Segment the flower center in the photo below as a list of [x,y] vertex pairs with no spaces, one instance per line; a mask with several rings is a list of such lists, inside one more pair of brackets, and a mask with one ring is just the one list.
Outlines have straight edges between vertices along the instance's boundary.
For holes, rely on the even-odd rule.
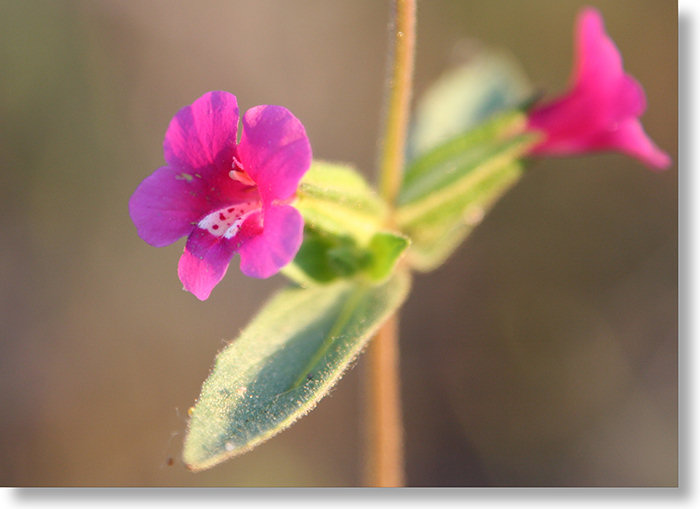
[[251,201],[247,202],[241,202],[213,212],[206,216],[198,223],[198,227],[207,230],[211,235],[228,239],[232,238],[237,234],[246,218],[253,213],[261,209],[261,203],[258,201]]

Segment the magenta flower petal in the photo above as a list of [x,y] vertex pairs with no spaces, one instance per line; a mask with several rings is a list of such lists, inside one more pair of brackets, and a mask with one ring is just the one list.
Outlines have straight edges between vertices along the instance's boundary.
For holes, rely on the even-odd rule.
[[154,246],[165,246],[184,236],[189,237],[178,267],[178,274],[185,289],[204,301],[224,276],[235,252],[241,253],[241,268],[246,275],[268,278],[293,259],[301,244],[304,222],[299,212],[284,203],[296,193],[299,181],[311,163],[311,150],[303,125],[287,109],[277,106],[257,106],[245,114],[241,143],[237,144],[237,127],[239,115],[236,97],[226,92],[209,92],[178,112],[169,125],[164,142],[164,156],[168,166],[159,169],[141,183],[130,199],[130,214],[140,236]]
[[625,121],[620,125],[618,129],[608,135],[605,140],[601,140],[601,146],[607,145],[629,155],[645,162],[652,167],[657,168],[666,168],[670,166],[672,161],[669,155],[665,152],[659,149],[648,137],[645,133],[641,124],[637,119],[632,118]]
[[278,106],[265,105],[254,107],[248,110],[243,117],[243,128],[240,142],[238,146],[238,156],[245,171],[257,184],[264,202],[271,203],[275,200],[285,200],[295,193],[299,181],[310,165],[312,156],[311,149],[305,130],[300,121],[285,108]]
[[205,230],[197,229],[189,238],[178,265],[178,275],[185,289],[194,294],[199,300],[206,300],[215,286],[219,283],[226,273],[230,262],[235,251],[236,243],[231,239],[219,238],[210,234]]
[[228,168],[224,174],[229,170],[234,156],[237,137],[237,128],[239,120],[239,111],[236,97],[228,92],[220,91],[213,91],[205,94],[190,105],[181,109],[171,121],[166,133],[164,143],[164,157],[169,166],[181,169],[198,170],[202,176],[207,177],[206,173],[214,172],[221,168]]
[[167,167],[161,167],[141,183],[131,197],[129,203],[129,210],[132,220],[137,228],[138,235],[149,244],[159,247],[171,244],[181,237],[187,235],[208,207],[201,179],[197,179],[190,173]]
[[670,157],[656,146],[645,133],[638,119],[647,106],[643,89],[635,79],[624,72],[621,56],[614,43],[605,32],[602,18],[596,9],[588,8],[582,11],[577,19],[576,42],[576,61],[571,89],[561,97],[533,109],[529,114],[529,129],[545,134],[545,139],[530,152],[535,155],[571,155],[606,150],[616,150],[637,158],[653,168],[667,168],[671,162]]
[[624,75],[621,55],[611,38],[606,34],[602,17],[596,9],[588,7],[581,10],[577,18],[575,39],[576,49],[576,61],[574,66],[573,85],[585,86],[592,90],[614,92],[618,82]]
[[240,268],[243,273],[249,276],[259,278],[267,278],[276,273],[283,267],[293,260],[301,244],[303,235],[303,219],[300,213],[293,207],[286,205],[280,206],[271,206],[264,211],[263,229],[260,234],[249,239],[240,246],[239,251],[241,257]]

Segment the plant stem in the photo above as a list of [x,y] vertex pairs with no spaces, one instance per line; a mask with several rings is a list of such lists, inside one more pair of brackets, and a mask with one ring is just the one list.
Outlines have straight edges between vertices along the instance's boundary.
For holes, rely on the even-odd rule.
[[404,161],[406,135],[410,110],[415,47],[415,27],[416,11],[415,0],[392,0],[392,27],[394,35],[391,63],[386,100],[386,111],[380,161],[379,190],[382,197],[393,207],[400,187]]
[[[400,392],[398,324],[398,314],[394,314],[382,326],[376,336],[370,344],[368,354],[369,375],[367,391],[367,450],[366,485],[378,487],[396,487],[404,485],[403,431]],[[380,193],[393,210],[400,187],[404,163],[406,136],[411,102],[414,55],[416,7],[415,0],[393,0],[392,5],[392,30],[394,34],[386,103],[386,113],[379,164],[380,168],[379,182]],[[393,213],[388,221],[393,222]]]
[[368,415],[367,444],[366,485],[376,487],[398,487],[404,485],[404,475],[403,432],[400,395],[398,326],[398,317],[393,314],[370,343],[368,353],[369,373],[367,393]]

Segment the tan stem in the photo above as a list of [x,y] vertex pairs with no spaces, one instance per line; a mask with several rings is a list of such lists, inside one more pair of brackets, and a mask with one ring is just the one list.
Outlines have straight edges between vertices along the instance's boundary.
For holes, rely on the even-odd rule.
[[399,487],[404,485],[403,425],[400,400],[398,326],[398,320],[395,314],[382,327],[370,344],[368,353],[369,373],[367,392],[368,425],[367,430],[367,444],[366,485],[374,487]]
[[412,92],[412,83],[414,66],[416,7],[415,0],[395,0],[392,4],[393,20],[392,24],[394,36],[386,102],[386,116],[384,122],[384,134],[382,140],[380,163],[380,178],[379,187],[380,193],[390,205],[394,205],[400,187],[404,161],[405,148]]
[[[398,314],[394,314],[381,328],[370,344],[368,354],[369,375],[367,390],[367,446],[366,485],[376,487],[398,487],[404,485],[404,465],[403,432],[400,389],[398,322]],[[393,40],[386,100],[384,125],[379,166],[379,191],[393,211],[401,184],[412,89],[415,47],[416,0],[393,0],[392,5],[392,26]],[[388,219],[389,227],[393,227],[393,212]]]

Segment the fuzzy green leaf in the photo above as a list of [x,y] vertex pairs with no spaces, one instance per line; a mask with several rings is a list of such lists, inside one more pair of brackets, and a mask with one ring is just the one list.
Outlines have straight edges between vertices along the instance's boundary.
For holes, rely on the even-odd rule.
[[239,337],[223,349],[218,355],[209,378],[205,382],[191,416],[184,445],[183,460],[190,470],[203,470],[249,450],[283,430],[312,409],[340,378],[379,327],[403,303],[411,282],[407,273],[399,272],[379,286],[356,280],[309,288],[288,288],[277,294],[241,333]]
[[412,123],[409,140],[409,160],[452,138],[475,127],[496,113],[514,108],[529,98],[532,93],[527,78],[516,61],[508,54],[490,49],[472,47],[466,63],[451,69],[438,79],[422,96],[418,102]]

